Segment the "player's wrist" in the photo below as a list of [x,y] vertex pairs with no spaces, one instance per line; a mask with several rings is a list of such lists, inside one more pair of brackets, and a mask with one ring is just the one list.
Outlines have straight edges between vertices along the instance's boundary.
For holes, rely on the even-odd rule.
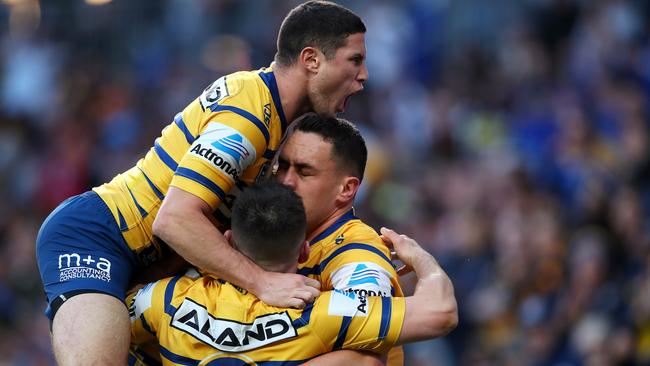
[[246,280],[248,284],[247,290],[252,293],[257,297],[263,299],[268,292],[271,287],[269,279],[268,272],[267,272],[260,268],[256,268],[250,276],[246,276]]
[[415,256],[409,265],[413,268],[419,278],[425,277],[431,275],[440,273],[441,269],[434,257],[426,251],[423,250]]

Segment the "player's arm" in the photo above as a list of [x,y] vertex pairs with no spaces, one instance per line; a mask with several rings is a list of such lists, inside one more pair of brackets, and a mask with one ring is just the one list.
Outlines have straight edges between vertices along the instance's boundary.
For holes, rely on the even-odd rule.
[[[345,243],[337,248],[330,255],[328,264],[322,274],[322,279],[326,287],[346,291],[352,291],[363,296],[381,296],[390,297],[395,291],[395,286],[399,286],[396,280],[397,275],[389,259],[389,251],[385,244],[378,239],[374,241],[370,238],[349,238],[355,243]],[[386,356],[377,353],[351,350],[342,350],[329,353],[313,359],[314,365],[339,365],[345,362],[352,362],[362,365],[386,365]],[[401,295],[401,290],[397,289],[397,293]]]
[[401,332],[396,344],[412,342],[444,336],[457,326],[458,320],[457,306],[452,282],[431,254],[424,250],[412,239],[404,235],[400,235],[391,230],[382,228],[381,232],[384,240],[395,249],[397,256],[407,265],[413,268],[418,278],[414,294],[406,298],[404,319]]
[[304,307],[306,303],[318,294],[318,281],[296,274],[284,274],[264,271],[249,259],[231,247],[223,235],[212,223],[208,217],[214,211],[205,201],[195,195],[178,188],[170,187],[153,225],[153,233],[164,241],[188,262],[214,276],[228,281],[248,290],[269,304],[286,307]]
[[327,353],[317,357],[303,364],[309,366],[317,366],[340,365],[344,364],[372,366],[382,366],[386,364],[386,356],[368,352],[348,350],[342,350],[338,351]]

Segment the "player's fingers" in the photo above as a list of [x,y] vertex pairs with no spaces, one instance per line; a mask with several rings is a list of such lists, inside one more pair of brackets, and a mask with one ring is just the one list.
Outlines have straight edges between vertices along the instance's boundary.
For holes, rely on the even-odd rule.
[[398,269],[397,268],[397,273],[399,276],[403,276],[413,271],[413,269],[411,266],[403,265],[403,266]]
[[303,300],[299,298],[294,297],[289,299],[288,298],[287,304],[289,307],[298,309],[302,309],[306,306],[306,302]]
[[383,235],[380,235],[380,238],[389,249],[394,250],[394,245],[392,241],[390,239]]
[[383,230],[385,230],[381,233],[387,236],[393,241],[401,239],[404,240],[412,240],[409,236],[404,234],[400,234],[391,229],[390,229],[384,227],[379,231]]
[[312,278],[306,277],[305,276],[304,284],[308,286],[317,290],[320,289],[321,284],[320,283],[318,280]]
[[400,235],[398,234],[394,231],[385,227],[383,227],[379,230],[383,238],[384,236],[384,240],[387,244],[390,243],[392,244],[399,240],[400,240]]
[[303,292],[296,292],[292,297],[287,300],[292,308],[301,309],[302,309],[312,300],[307,300],[309,299],[311,295],[310,293],[306,291],[301,291]]
[[308,291],[303,291],[300,296],[301,299],[307,303],[309,303],[313,302],[320,293],[320,292],[312,290]]
[[304,295],[300,296],[296,296],[299,297],[307,302],[311,302],[312,301],[320,295],[320,290],[314,287],[308,286],[307,286],[300,289],[300,293]]
[[306,292],[310,294],[309,298],[304,298],[307,302],[311,302],[314,299],[320,295],[320,291],[318,289],[309,286],[305,288]]

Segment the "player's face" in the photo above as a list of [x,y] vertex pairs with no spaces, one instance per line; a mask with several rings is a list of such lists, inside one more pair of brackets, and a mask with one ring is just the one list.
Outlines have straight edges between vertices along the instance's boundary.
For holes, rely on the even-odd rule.
[[356,33],[347,37],[346,45],[336,50],[334,57],[328,60],[321,54],[322,61],[319,70],[310,86],[308,93],[313,108],[316,113],[327,116],[333,116],[337,113],[344,111],[350,96],[362,90],[363,84],[368,79],[368,71],[365,62],[366,51],[365,46],[365,33]]
[[278,170],[276,175],[279,182],[290,187],[302,198],[306,213],[308,234],[314,230],[337,210],[337,197],[341,189],[342,175],[337,169],[337,165],[331,155],[332,144],[323,140],[318,134],[296,131],[287,141],[280,155]]

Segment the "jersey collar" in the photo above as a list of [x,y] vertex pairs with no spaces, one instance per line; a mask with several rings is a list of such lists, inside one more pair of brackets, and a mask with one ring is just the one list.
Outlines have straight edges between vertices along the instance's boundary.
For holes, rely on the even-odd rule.
[[287,123],[280,98],[279,92],[276,80],[273,71],[267,72],[260,72],[260,76],[263,81],[271,93],[272,99],[281,122],[283,136],[286,131]]
[[354,214],[354,209],[350,209],[350,210],[336,220],[332,225],[327,228],[313,239],[310,241],[310,245],[313,245],[324,239],[330,235],[341,227],[348,222],[352,220],[358,219]]

